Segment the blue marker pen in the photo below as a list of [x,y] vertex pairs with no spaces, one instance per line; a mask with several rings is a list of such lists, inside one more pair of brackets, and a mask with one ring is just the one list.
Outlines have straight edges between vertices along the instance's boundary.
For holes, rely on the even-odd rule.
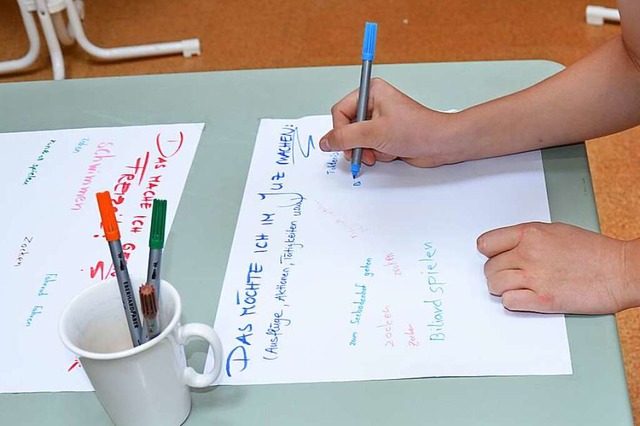
[[[359,94],[357,106],[357,113],[356,122],[360,122],[366,120],[369,95],[372,65],[375,53],[375,49],[377,30],[377,23],[366,22],[365,27],[362,54],[362,67],[361,72]],[[352,177],[356,178],[361,168],[362,148],[354,148],[352,153],[351,166]]]

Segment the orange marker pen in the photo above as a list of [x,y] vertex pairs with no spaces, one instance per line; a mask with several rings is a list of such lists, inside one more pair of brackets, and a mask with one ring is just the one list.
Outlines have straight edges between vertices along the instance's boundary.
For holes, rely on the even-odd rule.
[[109,191],[96,194],[98,204],[106,239],[108,243],[123,304],[132,341],[134,347],[144,343],[143,330],[130,279],[122,246],[120,239],[120,234]]

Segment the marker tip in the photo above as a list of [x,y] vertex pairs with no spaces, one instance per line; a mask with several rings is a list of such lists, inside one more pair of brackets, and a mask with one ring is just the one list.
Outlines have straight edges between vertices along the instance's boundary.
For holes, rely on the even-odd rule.
[[356,179],[357,175],[359,174],[360,168],[359,164],[351,164],[351,170],[353,179]]

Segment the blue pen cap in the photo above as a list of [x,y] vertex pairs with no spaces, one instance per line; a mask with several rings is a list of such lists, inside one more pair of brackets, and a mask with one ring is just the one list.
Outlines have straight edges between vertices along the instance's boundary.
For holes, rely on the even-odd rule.
[[375,23],[366,22],[365,26],[365,30],[363,43],[362,56],[362,60],[373,61],[375,53],[375,49],[377,30],[377,24]]

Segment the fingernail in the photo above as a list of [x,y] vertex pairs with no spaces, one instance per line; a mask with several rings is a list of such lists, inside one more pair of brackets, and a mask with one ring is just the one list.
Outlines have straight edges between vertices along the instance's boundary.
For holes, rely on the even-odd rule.
[[325,152],[330,151],[329,142],[327,138],[323,138],[322,140],[321,138],[319,145],[320,145],[320,149]]

